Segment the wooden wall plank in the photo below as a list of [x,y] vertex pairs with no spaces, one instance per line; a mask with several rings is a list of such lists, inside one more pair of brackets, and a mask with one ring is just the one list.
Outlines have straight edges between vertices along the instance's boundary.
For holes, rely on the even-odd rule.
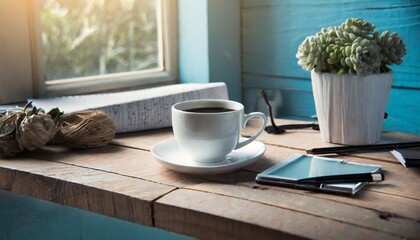
[[240,31],[240,4],[241,0],[232,0],[228,1],[218,0],[178,0],[179,18],[179,55],[180,67],[179,82],[225,82],[228,88],[229,98],[237,101],[241,101],[241,75],[240,44],[241,40]]
[[308,2],[303,0],[293,1],[275,1],[271,0],[253,1],[244,0],[242,4],[242,31],[243,45],[242,54],[243,62],[244,102],[247,111],[256,111],[260,105],[259,89],[270,89],[281,93],[282,102],[277,104],[277,117],[296,119],[306,119],[315,112],[313,100],[310,95],[310,73],[303,70],[298,66],[295,54],[300,43],[304,40],[306,36],[313,35],[323,27],[339,24],[349,17],[359,17],[371,21],[381,31],[387,30],[399,32],[406,44],[408,53],[404,58],[403,64],[399,66],[392,66],[394,73],[393,87],[387,110],[390,116],[385,123],[385,130],[398,131],[420,134],[420,130],[418,126],[420,107],[417,103],[420,97],[420,49],[416,47],[420,34],[420,4],[409,0],[385,1],[361,1],[355,0],[334,2],[322,0]]
[[[420,89],[400,88],[393,88],[390,93],[389,97],[386,111],[389,115],[388,119],[384,121],[384,129],[390,131],[398,131],[416,134],[420,136]],[[420,80],[420,75],[416,77]]]
[[[316,114],[315,106],[312,92],[312,88],[310,80],[305,80],[266,76],[252,75],[244,75],[244,103],[246,112],[260,111],[268,114],[266,105],[261,95],[261,90],[265,90],[268,96],[273,109],[274,117],[312,121],[316,121],[310,117]],[[416,134],[420,134],[420,113],[420,104],[420,91],[415,89],[393,87],[390,93],[386,110],[388,117],[384,122],[383,129],[387,131],[396,131]]]
[[281,76],[294,76],[309,78],[309,73],[301,70],[297,63],[295,56],[299,44],[304,40],[306,36],[313,35],[324,27],[340,24],[350,17],[359,17],[368,20],[375,25],[381,32],[386,30],[399,32],[408,47],[408,53],[404,59],[404,64],[394,68],[395,76],[394,85],[419,88],[420,84],[417,79],[420,72],[420,65],[419,60],[420,50],[415,47],[420,36],[420,5],[408,0],[389,1],[364,1],[354,0],[343,2],[337,1],[333,2],[322,0],[308,2],[301,0],[299,1],[261,1],[257,4],[252,1],[244,1],[242,10],[243,28],[243,72],[266,74]]

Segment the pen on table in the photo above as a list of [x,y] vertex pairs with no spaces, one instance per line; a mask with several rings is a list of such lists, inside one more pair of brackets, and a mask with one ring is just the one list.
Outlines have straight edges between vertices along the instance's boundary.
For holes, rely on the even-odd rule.
[[384,180],[384,176],[383,173],[379,172],[380,173],[365,173],[351,174],[337,175],[323,176],[306,178],[298,180],[296,181],[299,183],[337,183],[358,182],[373,182],[380,181]]
[[359,152],[379,151],[383,151],[390,150],[400,148],[407,148],[420,147],[420,142],[404,142],[402,143],[394,143],[384,144],[362,145],[349,146],[337,147],[332,147],[318,148],[308,149],[305,151],[309,154],[328,154],[332,153],[341,154],[345,154]]

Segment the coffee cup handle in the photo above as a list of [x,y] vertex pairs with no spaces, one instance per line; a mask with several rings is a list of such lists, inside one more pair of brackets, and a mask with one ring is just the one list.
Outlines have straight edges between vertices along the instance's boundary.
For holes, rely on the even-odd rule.
[[261,119],[263,123],[260,128],[253,136],[249,138],[238,142],[235,148],[236,149],[243,147],[248,144],[255,140],[263,131],[267,123],[267,118],[265,114],[260,112],[251,112],[253,113],[245,114],[243,120],[243,124],[242,128],[246,128],[246,125],[249,120],[253,118],[257,118]]

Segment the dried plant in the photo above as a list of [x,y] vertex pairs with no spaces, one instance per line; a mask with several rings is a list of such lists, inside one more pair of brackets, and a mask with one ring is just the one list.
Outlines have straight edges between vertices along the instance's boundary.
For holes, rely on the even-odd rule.
[[46,113],[43,109],[34,107],[29,108],[31,101],[21,110],[10,112],[0,113],[0,156],[13,156],[19,153],[27,150],[31,151],[40,148],[49,143],[56,144],[63,144],[69,147],[76,148],[82,148],[99,147],[104,146],[111,142],[115,135],[115,125],[113,121],[105,112],[98,110],[89,110],[69,113],[65,115],[57,108],[52,109]]

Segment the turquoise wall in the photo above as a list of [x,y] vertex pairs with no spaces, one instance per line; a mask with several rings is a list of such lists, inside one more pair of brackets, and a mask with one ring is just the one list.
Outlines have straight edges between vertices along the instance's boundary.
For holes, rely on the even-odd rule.
[[209,76],[208,39],[208,21],[207,14],[208,10],[207,5],[207,0],[180,0],[178,3],[179,15],[178,13],[179,29],[179,60],[180,78],[181,82],[186,82],[205,83],[210,82]]
[[392,66],[394,73],[393,85],[387,107],[388,118],[384,124],[384,129],[389,130],[420,134],[420,50],[418,46],[420,39],[420,2],[405,0],[387,0],[383,1],[363,0],[340,0],[336,1],[324,0],[243,0],[241,5],[242,25],[242,67],[243,99],[247,111],[261,110],[265,112],[265,107],[260,96],[260,89],[266,89],[275,106],[277,117],[309,120],[311,115],[315,115],[315,110],[310,79],[310,73],[303,70],[298,66],[295,56],[299,44],[304,40],[306,36],[313,35],[323,27],[340,24],[350,17],[363,18],[376,25],[377,29],[381,31],[387,30],[399,33],[405,41],[407,48],[407,53],[401,66]]
[[231,100],[241,101],[241,66],[240,51],[241,47],[240,30],[240,10],[241,0],[178,0],[179,16],[179,78],[180,82],[195,82],[199,83],[216,82],[225,82],[228,88],[229,96]]

